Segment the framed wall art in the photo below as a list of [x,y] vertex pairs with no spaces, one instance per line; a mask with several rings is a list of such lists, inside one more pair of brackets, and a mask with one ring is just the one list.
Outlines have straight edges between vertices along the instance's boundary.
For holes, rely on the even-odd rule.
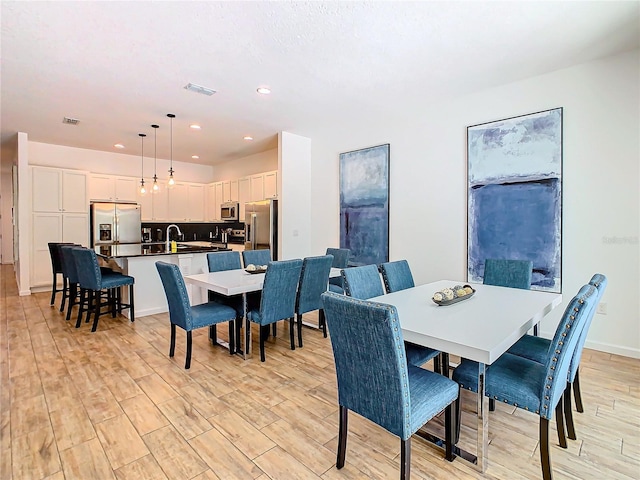
[[469,281],[482,281],[484,273],[484,262],[486,258],[531,260],[533,264],[532,289],[561,292],[562,236],[562,150],[563,146],[562,107],[539,112],[468,127],[467,132],[468,185],[467,274]]
[[351,249],[350,263],[356,265],[375,264],[387,262],[389,257],[389,170],[390,144],[377,146],[339,154],[340,178],[340,247]]

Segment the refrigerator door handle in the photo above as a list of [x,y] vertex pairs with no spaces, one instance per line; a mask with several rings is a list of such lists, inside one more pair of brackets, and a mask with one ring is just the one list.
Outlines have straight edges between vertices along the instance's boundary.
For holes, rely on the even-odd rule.
[[258,236],[257,225],[257,216],[254,212],[251,215],[251,226],[252,232],[251,241],[252,249],[255,250],[257,249],[257,240]]

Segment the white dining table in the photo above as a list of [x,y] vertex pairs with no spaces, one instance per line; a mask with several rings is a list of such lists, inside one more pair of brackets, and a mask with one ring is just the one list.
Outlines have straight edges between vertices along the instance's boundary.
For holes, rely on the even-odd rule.
[[[395,306],[402,329],[404,340],[478,362],[477,440],[475,454],[456,448],[456,454],[482,472],[486,470],[488,443],[488,399],[485,395],[485,382],[486,366],[493,363],[547,314],[562,302],[561,294],[469,283],[476,291],[472,296],[458,303],[442,307],[432,301],[433,293],[467,283],[453,280],[441,280],[369,299],[373,301]],[[442,440],[423,433],[426,438],[442,445]]]
[[[215,272],[208,272],[184,276],[185,282],[226,296],[245,295],[248,293],[261,291],[264,283],[265,273],[249,273],[243,269],[230,270]],[[244,347],[239,350],[245,360],[251,352],[251,348],[250,325],[247,324],[243,326],[245,331],[241,338],[244,338]],[[329,277],[339,277],[341,274],[341,268],[331,268]]]

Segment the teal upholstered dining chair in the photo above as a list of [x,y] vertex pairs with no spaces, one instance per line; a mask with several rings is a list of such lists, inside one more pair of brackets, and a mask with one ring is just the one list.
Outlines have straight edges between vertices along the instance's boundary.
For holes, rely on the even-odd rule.
[[249,264],[258,265],[267,265],[271,260],[271,253],[269,249],[260,249],[258,250],[246,250],[242,252],[242,255],[245,269]]
[[[303,262],[299,259],[269,262],[265,275],[259,308],[247,309],[247,332],[250,328],[249,321],[260,324],[260,353],[261,361],[265,362],[265,340],[269,333],[269,326],[281,320],[289,320],[291,330],[295,315],[296,294]],[[291,337],[291,349],[296,347]]]
[[[549,422],[555,409],[557,428],[560,446],[566,448],[561,400],[564,391],[572,357],[592,309],[595,308],[596,288],[586,284],[569,303],[558,326],[543,364],[508,353],[504,354],[486,369],[486,381],[485,394],[493,399],[534,413],[540,416],[539,433],[541,466],[544,480],[551,480],[552,474],[549,446]],[[463,360],[453,373],[453,379],[463,388],[478,393],[478,363],[468,360]],[[459,406],[458,404],[457,424],[459,426]]]
[[[382,263],[378,267],[383,279],[384,284],[387,294],[416,286],[407,260],[400,260],[398,261]],[[434,358],[434,371],[442,374],[448,377],[448,358],[441,363],[440,352],[437,350],[405,342],[407,359],[413,365],[419,366]]]
[[[73,248],[71,251],[75,260],[75,264],[78,275],[78,282],[81,289],[80,302],[80,313],[76,324],[76,328],[80,327],[85,299],[88,295],[88,310],[93,303],[94,313],[94,320],[91,332],[95,332],[97,328],[102,306],[110,306],[113,318],[124,309],[129,309],[130,322],[135,322],[134,295],[134,278],[120,273],[107,273],[100,269],[95,251],[85,248]],[[129,287],[129,304],[122,303],[121,289],[124,285]],[[102,302],[103,295],[107,295],[107,302]],[[87,321],[89,321],[91,314],[89,309]]]
[[449,461],[453,460],[453,416],[452,405],[458,398],[459,388],[457,384],[442,375],[408,364],[404,353],[402,332],[396,308],[389,305],[356,299],[326,291],[322,296],[326,319],[331,335],[338,389],[339,419],[339,434],[336,466],[339,470],[344,466],[346,458],[348,423],[348,412],[352,411],[372,421],[401,439],[400,479],[410,479],[411,436],[436,415],[445,409],[445,455]]
[[[321,301],[321,295],[327,290],[330,271],[333,258],[330,254],[324,256],[308,257],[304,258],[296,298],[296,308],[298,343],[299,347],[303,346],[302,337],[302,322],[303,314],[312,311],[318,310],[319,320],[319,326],[322,330],[325,338],[327,337],[327,331]],[[293,337],[293,331],[291,327],[290,334]],[[294,344],[292,337],[292,346]]]
[[234,323],[236,319],[236,310],[229,306],[212,301],[199,305],[191,306],[184,281],[178,265],[157,261],[156,268],[162,282],[169,308],[169,317],[171,325],[171,335],[169,356],[173,358],[175,351],[176,325],[185,330],[187,343],[186,348],[185,370],[190,368],[192,349],[192,331],[198,328],[210,327],[209,338],[216,344],[216,330],[211,327],[224,322],[229,322],[229,346],[230,354],[235,353],[235,332]]
[[[326,255],[332,255],[333,257],[332,268],[338,268],[342,269],[347,268],[350,256],[350,249],[342,248],[326,248]],[[334,277],[329,279],[329,290],[335,293],[344,293],[343,282],[342,277]]]
[[78,249],[79,245],[67,244],[69,245],[61,245],[60,252],[62,264],[63,274],[67,279],[68,285],[68,303],[66,316],[66,320],[70,320],[73,306],[79,303],[79,279],[74,257],[72,251],[73,247]]
[[[573,388],[576,404],[576,409],[579,413],[584,411],[579,381],[579,366],[588,331],[595,314],[595,307],[593,307],[588,317],[571,360],[567,382],[563,398],[564,414],[566,421],[568,438],[577,440],[571,405],[571,393]],[[508,353],[532,360],[541,363],[545,362],[551,344],[551,340],[537,336],[525,335],[509,349]],[[593,285],[597,290],[595,301],[595,305],[599,304],[608,282],[606,276],[599,274],[594,274],[588,284]]]
[[[345,295],[360,299],[368,299],[385,294],[380,278],[378,267],[375,265],[365,265],[358,267],[353,267],[342,270],[342,275]],[[406,356],[408,362],[415,366],[420,366],[438,354],[433,349],[405,342]]]

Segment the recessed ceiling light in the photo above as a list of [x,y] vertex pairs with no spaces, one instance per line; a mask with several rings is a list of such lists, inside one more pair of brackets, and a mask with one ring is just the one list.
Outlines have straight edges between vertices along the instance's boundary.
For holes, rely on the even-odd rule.
[[198,159],[200,158],[199,155],[192,155],[191,158],[194,159]]
[[267,95],[271,93],[271,90],[267,87],[259,87],[257,90],[258,93],[260,94]]
[[253,140],[253,137],[251,136],[244,136],[243,139],[247,141],[249,141]]
[[191,123],[190,128],[196,130],[200,130],[201,128],[201,126],[196,124],[192,124]]
[[191,91],[209,96],[211,96],[216,93],[216,91],[210,88],[195,84],[192,83],[188,83],[184,88]]
[[113,145],[115,146],[114,147],[119,149],[123,149],[126,147],[122,144],[118,143]]

